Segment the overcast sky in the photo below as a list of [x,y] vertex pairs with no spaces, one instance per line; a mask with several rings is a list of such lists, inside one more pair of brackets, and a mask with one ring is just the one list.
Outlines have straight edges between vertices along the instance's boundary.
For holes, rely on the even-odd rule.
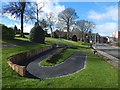
[[[51,1],[52,0],[42,0],[46,2],[45,3],[45,4],[43,8],[41,9],[46,13],[51,13],[51,12],[55,14],[56,18],[59,13],[60,12],[66,8],[69,8],[70,7],[75,9],[77,14],[78,14],[79,18],[79,19],[83,19],[88,20],[94,22],[96,26],[94,30],[92,31],[95,33],[99,33],[100,35],[107,36],[112,36],[112,34],[114,31],[118,31],[118,3],[116,2],[59,2],[59,0],[55,0],[55,2]],[[0,23],[2,23],[10,27],[14,27],[12,26],[17,25],[18,28],[20,28],[20,20],[17,19],[17,20],[12,16],[8,13],[3,16],[5,17],[2,17],[2,21]],[[30,32],[30,31],[33,26],[33,24],[31,23],[26,23],[25,21],[24,26],[24,32]],[[40,17],[41,18],[45,18],[45,14],[41,14]],[[40,3],[41,1],[39,0],[36,2]]]

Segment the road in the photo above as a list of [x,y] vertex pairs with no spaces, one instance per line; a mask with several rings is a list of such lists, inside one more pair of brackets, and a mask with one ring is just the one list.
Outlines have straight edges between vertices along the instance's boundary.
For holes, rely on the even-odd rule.
[[96,43],[98,44],[94,45],[95,48],[99,50],[103,51],[119,59],[120,59],[119,52],[120,52],[120,48],[115,47],[107,45],[108,44],[100,44]]

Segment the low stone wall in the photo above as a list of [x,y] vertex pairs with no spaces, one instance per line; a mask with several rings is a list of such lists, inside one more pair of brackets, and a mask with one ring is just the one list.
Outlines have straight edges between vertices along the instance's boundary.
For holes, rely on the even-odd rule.
[[26,66],[22,66],[18,64],[21,62],[27,60],[33,57],[42,53],[55,47],[56,46],[46,46],[48,47],[39,48],[31,51],[18,54],[14,55],[9,57],[7,62],[10,67],[14,70],[20,75],[22,76],[26,76]]

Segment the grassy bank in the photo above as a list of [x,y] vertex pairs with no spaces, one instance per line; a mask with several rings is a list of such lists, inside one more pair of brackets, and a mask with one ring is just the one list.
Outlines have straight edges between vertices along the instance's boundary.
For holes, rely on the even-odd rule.
[[[93,54],[92,53],[88,47],[88,45],[81,42],[74,42],[62,39],[60,40],[56,39],[46,38],[46,44],[42,44],[32,43],[30,45],[27,39],[16,38],[16,40],[10,41],[9,42],[18,44],[18,46],[17,47],[5,48],[2,49],[2,76],[3,82],[2,84],[3,88],[117,88],[118,84],[118,71],[117,69],[113,67],[101,58],[100,57]],[[61,55],[60,60],[57,61],[61,61],[65,59],[61,59],[66,57],[71,50],[75,50],[75,52],[87,52],[88,54],[86,64],[86,68],[83,70],[73,74],[66,76],[57,78],[53,78],[49,79],[48,78],[44,79],[32,79],[24,77],[19,76],[16,72],[11,69],[10,68],[7,64],[7,58],[12,55],[14,55],[18,53],[28,51],[37,48],[41,47],[45,47],[47,45],[54,44],[54,43],[66,45],[68,45],[74,49],[67,49],[69,50],[65,52],[66,54]],[[26,42],[29,44],[24,44]],[[74,51],[71,51],[72,52]]]

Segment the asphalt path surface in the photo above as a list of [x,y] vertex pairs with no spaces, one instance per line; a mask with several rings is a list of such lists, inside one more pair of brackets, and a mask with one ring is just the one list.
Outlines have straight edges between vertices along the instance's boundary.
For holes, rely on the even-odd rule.
[[120,48],[115,47],[107,45],[108,44],[98,44],[94,45],[95,48],[99,50],[103,51],[119,59],[120,59],[119,51],[120,53]]
[[66,75],[71,74],[84,68],[86,58],[86,54],[84,53],[77,54],[73,54],[70,58],[67,59],[63,62],[57,65],[53,66],[48,66],[46,67],[39,65],[40,61],[44,59],[46,57],[47,57],[56,51],[57,50],[53,50],[49,52],[48,52],[44,55],[41,56],[35,60],[28,64],[26,68],[29,73],[38,78],[49,78],[62,76]]

